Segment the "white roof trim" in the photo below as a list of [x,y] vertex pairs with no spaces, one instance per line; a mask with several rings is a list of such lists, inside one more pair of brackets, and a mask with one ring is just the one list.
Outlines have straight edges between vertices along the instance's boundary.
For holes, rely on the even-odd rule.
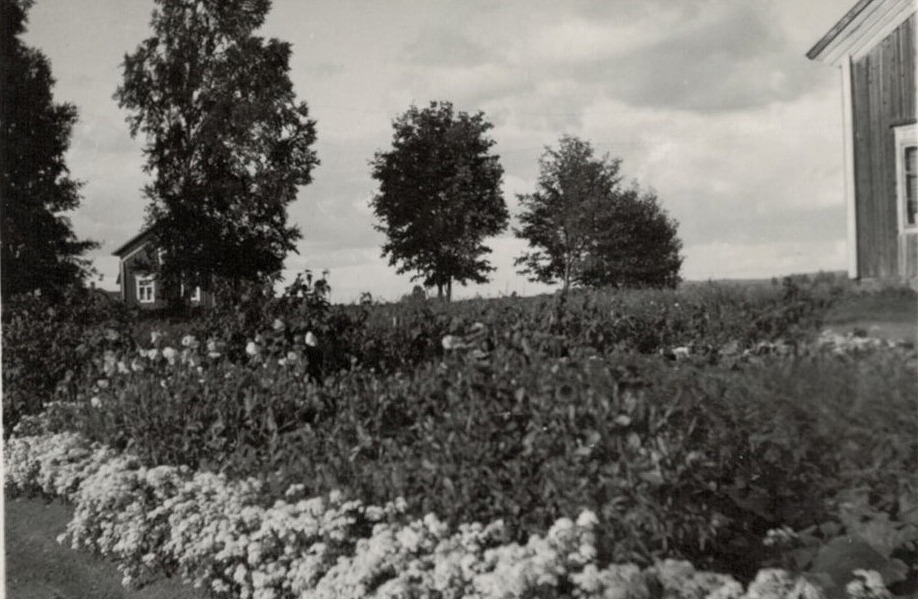
[[866,5],[815,54],[810,53],[810,58],[835,65],[840,66],[846,56],[851,56],[854,61],[865,55],[917,11],[914,0],[874,0]]

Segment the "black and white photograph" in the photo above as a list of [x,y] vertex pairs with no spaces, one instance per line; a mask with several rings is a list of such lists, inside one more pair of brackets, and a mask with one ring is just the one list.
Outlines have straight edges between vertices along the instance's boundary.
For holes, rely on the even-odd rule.
[[24,599],[899,599],[918,596],[918,129],[916,122],[917,0],[0,0],[0,312],[2,319],[3,596]]

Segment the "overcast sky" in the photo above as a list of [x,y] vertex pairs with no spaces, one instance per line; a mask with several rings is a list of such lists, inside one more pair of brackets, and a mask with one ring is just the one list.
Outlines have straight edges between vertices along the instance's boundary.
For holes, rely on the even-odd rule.
[[[287,272],[329,269],[335,301],[352,301],[363,291],[391,300],[411,290],[410,277],[397,275],[380,256],[381,234],[375,232],[368,203],[376,189],[367,164],[375,152],[390,148],[393,119],[413,104],[424,106],[433,100],[450,100],[460,110],[486,113],[504,169],[504,195],[513,216],[519,212],[516,194],[534,191],[539,156],[565,133],[589,140],[599,152],[622,158],[625,176],[657,191],[663,207],[679,222],[686,279],[761,277],[845,268],[845,213],[843,193],[840,76],[836,68],[807,60],[805,52],[850,8],[854,0],[600,0],[589,2],[489,1],[386,1],[276,0],[261,34],[293,43],[290,76],[317,123],[320,165],[289,209],[290,221],[299,225],[305,237],[286,262]],[[139,231],[144,215],[141,139],[131,140],[123,112],[111,97],[120,81],[122,58],[148,36],[152,0],[35,0],[25,40],[48,55],[57,81],[55,99],[74,103],[80,111],[68,160],[73,176],[85,181],[82,206],[72,217],[78,235],[102,242],[93,256],[105,288],[116,288],[117,261],[110,252]],[[515,273],[511,262],[525,247],[509,233],[489,240],[495,270],[490,284],[456,289],[457,297],[546,291]]]

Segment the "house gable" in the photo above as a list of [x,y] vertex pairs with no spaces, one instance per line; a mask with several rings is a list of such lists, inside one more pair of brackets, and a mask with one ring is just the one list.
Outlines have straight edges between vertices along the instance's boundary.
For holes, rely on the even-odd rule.
[[[118,283],[120,287],[120,299],[128,305],[146,309],[161,309],[167,306],[161,283],[155,280],[152,284],[155,292],[152,299],[149,295],[151,268],[159,258],[155,246],[155,237],[152,229],[146,229],[125,243],[112,253],[119,258],[119,266]],[[191,302],[191,306],[201,306],[212,307],[214,303],[213,294],[201,290]]]

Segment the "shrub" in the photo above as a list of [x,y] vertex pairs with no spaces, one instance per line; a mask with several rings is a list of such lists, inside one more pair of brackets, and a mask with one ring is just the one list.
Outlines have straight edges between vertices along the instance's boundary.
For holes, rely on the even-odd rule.
[[35,414],[41,411],[45,403],[53,399],[59,386],[70,386],[82,381],[93,359],[98,359],[107,351],[121,351],[131,345],[127,335],[127,314],[121,305],[96,292],[85,290],[75,290],[62,298],[60,302],[53,303],[40,296],[29,294],[19,295],[4,301],[3,310],[2,344],[4,437],[6,437],[24,415]]

